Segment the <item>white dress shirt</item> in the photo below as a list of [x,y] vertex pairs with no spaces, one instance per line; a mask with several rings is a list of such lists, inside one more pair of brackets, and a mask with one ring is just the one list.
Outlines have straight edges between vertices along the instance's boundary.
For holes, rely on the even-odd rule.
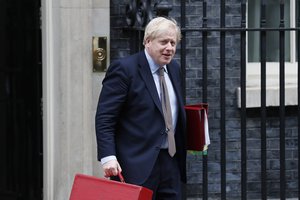
[[[176,95],[166,67],[166,65],[162,66],[164,67],[165,75],[164,75],[166,83],[168,90],[169,97],[172,114],[172,124],[175,132],[176,125],[178,116],[178,107]],[[145,54],[149,64],[153,77],[156,87],[159,97],[160,99],[161,97],[160,98],[161,91],[160,93],[159,74],[159,67],[150,56],[145,49]]]

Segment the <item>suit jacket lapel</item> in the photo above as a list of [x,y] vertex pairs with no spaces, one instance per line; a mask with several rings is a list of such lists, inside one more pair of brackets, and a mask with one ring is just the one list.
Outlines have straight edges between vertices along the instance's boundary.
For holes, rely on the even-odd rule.
[[183,101],[181,93],[182,93],[180,84],[180,80],[178,80],[178,75],[176,75],[176,73],[174,69],[171,65],[170,63],[168,66],[167,64],[168,73],[169,71],[169,76],[171,80],[173,87],[174,88],[177,99],[180,106],[180,108],[183,104]]
[[163,112],[161,106],[161,104],[157,91],[155,83],[153,79],[153,76],[149,65],[144,52],[142,52],[139,57],[139,72],[146,85],[146,86],[149,91],[154,102],[160,111],[162,114]]

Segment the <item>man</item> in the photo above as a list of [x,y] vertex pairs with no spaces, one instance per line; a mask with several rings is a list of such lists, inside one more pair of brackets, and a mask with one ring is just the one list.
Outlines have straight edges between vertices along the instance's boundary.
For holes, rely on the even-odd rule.
[[[186,143],[185,128],[186,122],[182,92],[182,83],[179,65],[173,60],[176,50],[176,46],[181,38],[180,30],[176,23],[173,19],[169,19],[162,17],[158,17],[151,20],[146,27],[143,42],[145,50],[131,56],[119,60],[112,63],[109,68],[103,81],[103,87],[99,99],[96,117],[96,130],[98,149],[98,158],[102,165],[106,177],[117,176],[121,171],[126,182],[143,186],[149,188],[154,192],[153,199],[157,199],[161,200],[165,199],[174,200],[181,199],[181,181],[186,182]],[[168,92],[164,91],[161,87],[160,76],[164,77]],[[166,100],[166,94],[169,99],[169,103],[162,104],[171,106],[162,106],[161,100]],[[166,109],[162,108],[169,108],[171,117],[166,116]],[[171,138],[175,139],[175,149],[172,141]],[[159,74],[159,69],[161,69],[162,74]]]

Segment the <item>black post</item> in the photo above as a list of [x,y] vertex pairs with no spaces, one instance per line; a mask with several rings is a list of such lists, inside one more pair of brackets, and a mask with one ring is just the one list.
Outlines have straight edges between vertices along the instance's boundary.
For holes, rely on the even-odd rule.
[[[186,46],[186,31],[182,31],[181,47],[180,52],[181,56],[180,60],[181,64],[181,70],[183,74],[184,80],[185,80],[186,76],[186,50],[185,52]],[[186,25],[185,17],[186,15],[185,11],[186,13],[185,1],[183,0],[181,0],[181,17],[180,19],[181,29],[184,29]],[[186,96],[186,89],[185,82],[184,83],[184,97],[187,97]],[[187,98],[183,98],[185,99]]]
[[[220,124],[221,130],[221,199],[224,200],[226,199],[226,127],[225,123],[226,119],[225,112],[226,103],[225,92],[225,83],[226,85],[225,76],[226,76],[225,71],[225,35],[226,37],[225,31],[221,31],[220,34],[220,82],[221,96],[220,100],[221,116]],[[221,5],[220,22],[221,28],[225,28],[225,0],[221,0]]]
[[[202,52],[202,56],[203,62],[202,60],[203,70],[202,76],[203,78],[203,85],[202,89],[203,93],[203,97],[202,101],[205,103],[207,103],[207,31],[203,31],[202,34],[202,39],[203,45]],[[208,175],[207,164],[208,156],[207,154],[203,154],[203,178],[203,200],[207,200],[208,198]],[[205,28],[207,27],[207,4],[206,0],[203,0],[203,20],[202,18],[203,23],[202,25],[204,29]]]
[[[261,68],[261,196],[262,200],[266,200],[267,198],[267,192],[266,171],[266,32],[265,30],[261,30],[260,35],[260,46]],[[265,28],[266,26],[266,4],[265,0],[262,0],[261,5],[261,20],[260,24],[261,28]]]
[[[246,31],[242,29],[241,34],[241,72],[240,70],[241,78],[240,82],[241,86],[241,199],[246,200],[247,198],[247,146],[246,125]],[[244,29],[246,28],[246,0],[242,0],[241,7],[241,12],[242,16],[241,21],[241,28]]]
[[[280,196],[281,200],[286,198],[285,187],[286,189],[285,166],[285,52],[285,30],[280,30],[279,33],[279,46],[280,53],[279,51],[280,63]],[[284,28],[284,0],[280,0],[280,28]]]
[[[182,74],[183,80],[186,80],[186,43],[186,32],[184,31],[182,31],[181,46],[180,51],[180,61]],[[185,4],[185,0],[181,0],[181,15],[180,22],[181,28],[182,30],[185,28],[186,24],[185,18],[186,14],[185,12],[186,10]],[[184,87],[183,85],[184,90],[183,92],[185,104],[186,102],[186,86],[185,81],[183,81]],[[181,189],[183,189],[183,198],[186,199],[186,188],[185,186]]]
[[163,0],[159,2],[160,3],[155,4],[156,15],[159,16],[165,16],[167,17],[169,12],[171,11],[173,6],[169,4],[167,0]]

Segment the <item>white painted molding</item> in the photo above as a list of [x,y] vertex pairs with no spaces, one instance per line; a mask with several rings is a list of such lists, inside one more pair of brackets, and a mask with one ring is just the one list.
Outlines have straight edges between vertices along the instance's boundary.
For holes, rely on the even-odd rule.
[[[261,106],[261,69],[260,63],[247,63],[246,72],[247,75],[246,80],[246,108],[253,108]],[[279,62],[268,62],[266,65],[266,107],[278,107],[280,103],[279,100],[280,89],[279,87],[280,77]],[[296,62],[286,62],[285,65],[285,106],[290,106],[298,104],[297,91],[297,85],[298,63]],[[237,105],[240,109],[241,105],[241,94],[240,87],[237,90]]]
[[[247,87],[246,90],[246,108],[253,108],[260,107],[261,105],[261,91],[260,87]],[[279,87],[278,87],[272,86],[274,87],[267,87],[266,90],[266,106],[269,107],[278,107],[280,104],[280,91]],[[285,87],[285,106],[289,106],[298,105],[297,86],[298,85],[288,85],[286,86]],[[237,104],[238,108],[241,108],[241,87],[237,88]]]
[[52,16],[53,10],[52,0],[42,0],[42,38],[42,62],[43,70],[42,68],[43,88],[43,124],[43,182],[44,186],[43,193],[44,195],[43,200],[53,200],[54,188],[54,138],[53,127],[54,117],[53,113],[54,109],[53,101],[53,87],[52,82],[54,73],[53,72],[53,32],[52,34],[53,26],[53,20]]

